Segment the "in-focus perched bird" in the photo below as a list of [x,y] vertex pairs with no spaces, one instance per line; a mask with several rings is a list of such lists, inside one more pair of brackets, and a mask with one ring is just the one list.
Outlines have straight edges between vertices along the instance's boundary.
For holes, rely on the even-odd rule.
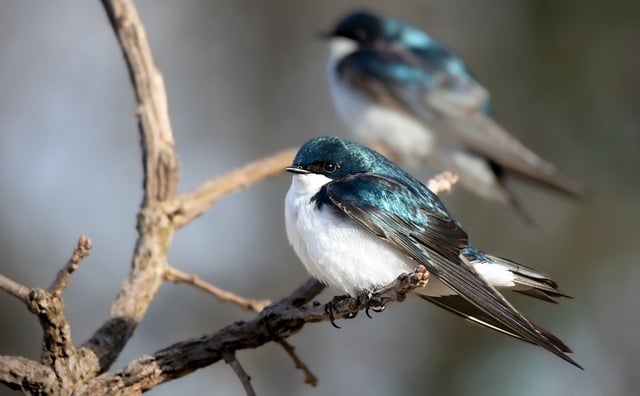
[[324,36],[330,40],[330,53],[327,64],[327,76],[334,103],[339,113],[358,138],[368,144],[381,144],[399,161],[415,164],[427,160],[437,171],[450,170],[459,174],[461,183],[471,191],[483,197],[510,204],[529,220],[513,193],[504,182],[507,174],[514,174],[575,197],[579,195],[576,184],[552,165],[528,149],[496,123],[489,114],[490,100],[487,90],[475,81],[462,60],[452,51],[424,32],[400,20],[376,15],[370,12],[361,11],[349,14]]
[[319,137],[309,141],[301,147],[288,171],[294,174],[285,202],[286,231],[290,243],[309,273],[325,284],[355,296],[366,290],[370,291],[390,283],[401,273],[413,270],[417,264],[425,265],[430,275],[427,286],[416,290],[422,298],[472,321],[527,342],[543,347],[565,360],[579,367],[566,353],[571,351],[561,340],[528,320],[515,309],[495,288],[510,289],[549,301],[564,295],[547,276],[532,269],[507,260],[488,255],[469,245],[467,235],[458,222],[452,218],[437,196],[416,179],[378,153],[359,144],[334,137]]

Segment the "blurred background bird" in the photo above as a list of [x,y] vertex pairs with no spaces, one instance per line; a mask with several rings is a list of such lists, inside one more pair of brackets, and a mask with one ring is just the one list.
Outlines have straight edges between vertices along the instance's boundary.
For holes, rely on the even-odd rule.
[[491,103],[488,91],[474,79],[464,62],[454,52],[426,33],[401,20],[365,11],[359,11],[348,14],[338,21],[334,28],[323,35],[330,40],[330,52],[326,67],[327,76],[334,103],[339,113],[358,138],[369,144],[382,145],[392,158],[406,164],[414,164],[427,161],[436,171],[451,170],[458,174],[463,185],[471,191],[483,197],[511,205],[531,223],[532,218],[523,208],[507,180],[509,176],[516,175],[574,197],[579,195],[577,185],[554,166],[524,146],[491,118]]

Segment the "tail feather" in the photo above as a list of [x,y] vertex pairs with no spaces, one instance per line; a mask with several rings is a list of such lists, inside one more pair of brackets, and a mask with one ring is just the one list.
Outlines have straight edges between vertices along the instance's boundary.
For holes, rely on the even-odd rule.
[[[449,295],[436,297],[432,296],[420,295],[418,296],[450,312],[460,316],[472,322],[486,327],[528,343],[534,344],[534,343],[515,334],[506,329],[499,323],[459,295]],[[567,346],[564,342],[547,330],[539,326],[532,322],[530,322],[541,334],[564,353],[572,353],[571,348]],[[573,364],[581,368],[577,363],[570,361]]]
[[569,177],[557,169],[554,165],[540,157],[512,136],[492,119],[481,113],[473,113],[465,117],[448,117],[444,120],[446,129],[452,133],[467,150],[477,153],[498,164],[507,170],[527,180],[549,188],[574,198],[580,198],[582,194],[581,189],[578,184]]
[[508,259],[486,255],[498,265],[501,265],[513,274],[515,286],[512,290],[536,298],[546,301],[555,303],[557,298],[573,298],[559,290],[556,282],[551,279],[548,275],[529,267],[514,262]]

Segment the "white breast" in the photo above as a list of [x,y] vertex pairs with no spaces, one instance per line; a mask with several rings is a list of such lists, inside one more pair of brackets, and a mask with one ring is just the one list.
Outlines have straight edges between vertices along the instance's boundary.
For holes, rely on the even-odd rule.
[[353,295],[364,289],[374,289],[392,282],[400,273],[412,270],[415,266],[414,262],[351,220],[336,216],[326,204],[320,210],[315,203],[309,201],[329,179],[320,175],[295,175],[285,201],[285,215],[287,236],[294,250],[310,274],[329,286]]
[[422,123],[402,112],[378,105],[369,98],[347,86],[345,82],[340,79],[336,71],[337,64],[343,57],[356,50],[356,44],[346,39],[337,38],[332,41],[329,58],[327,62],[326,73],[335,106],[343,120],[359,139],[369,143],[382,143],[404,159],[415,162],[423,160],[431,154],[435,141],[435,134]]

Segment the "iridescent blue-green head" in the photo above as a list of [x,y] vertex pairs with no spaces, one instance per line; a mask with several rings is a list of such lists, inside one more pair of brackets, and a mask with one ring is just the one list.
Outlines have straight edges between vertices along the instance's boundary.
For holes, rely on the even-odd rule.
[[354,174],[363,173],[373,173],[386,174],[390,176],[397,176],[400,169],[380,154],[358,143],[331,136],[324,136],[309,140],[300,148],[294,159],[291,167],[285,169],[291,173],[306,174],[310,173],[322,175],[334,180]]
[[401,20],[389,17],[384,17],[371,12],[361,10],[349,14],[342,18],[329,33],[324,36],[330,38],[345,38],[354,41],[361,46],[365,46],[376,43],[400,42],[405,45],[411,47],[426,47],[430,45],[432,40],[427,34],[405,22]]

